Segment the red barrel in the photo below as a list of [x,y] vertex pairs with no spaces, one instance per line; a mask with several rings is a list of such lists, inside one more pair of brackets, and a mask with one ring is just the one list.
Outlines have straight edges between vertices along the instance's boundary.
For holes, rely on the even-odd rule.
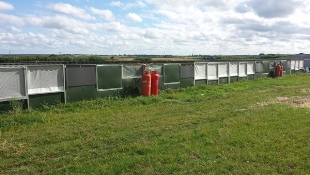
[[151,75],[149,71],[144,71],[144,74],[142,76],[142,95],[145,96],[150,96],[151,94]]
[[159,76],[157,72],[158,71],[152,71],[151,78],[151,94],[157,96],[158,94],[159,80]]

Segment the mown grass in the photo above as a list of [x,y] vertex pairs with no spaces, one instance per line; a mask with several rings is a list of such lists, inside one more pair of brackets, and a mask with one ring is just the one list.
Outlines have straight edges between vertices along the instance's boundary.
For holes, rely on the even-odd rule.
[[294,101],[285,103],[276,101],[278,97],[293,97],[310,98],[309,89],[310,74],[296,74],[277,79],[267,78],[216,86],[203,86],[174,90],[162,91],[158,97],[117,98],[108,98],[48,107],[39,110],[15,111],[0,114],[1,127],[0,144],[0,174],[306,174],[310,172],[310,114],[310,109],[306,107],[299,107]]

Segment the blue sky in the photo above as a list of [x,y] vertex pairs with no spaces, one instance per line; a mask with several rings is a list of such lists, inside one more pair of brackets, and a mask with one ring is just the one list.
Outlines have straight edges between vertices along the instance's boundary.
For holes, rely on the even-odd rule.
[[64,54],[162,54],[185,55],[198,54],[217,55],[274,53],[283,53],[296,54],[301,52],[309,54],[310,42],[310,2],[302,0],[197,0],[138,0],[116,1],[104,0],[49,0],[45,1],[35,0],[0,0],[0,54],[28,54],[56,54],[60,52]]

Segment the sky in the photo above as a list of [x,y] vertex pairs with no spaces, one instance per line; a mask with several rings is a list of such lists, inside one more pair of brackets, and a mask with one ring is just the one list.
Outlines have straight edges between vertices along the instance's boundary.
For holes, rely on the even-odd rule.
[[101,55],[146,54],[169,55],[257,55],[261,53],[270,54],[288,54],[309,53],[310,45],[310,1],[300,0],[125,0],[121,1],[115,0],[26,0],[0,0],[0,54],[93,54]]

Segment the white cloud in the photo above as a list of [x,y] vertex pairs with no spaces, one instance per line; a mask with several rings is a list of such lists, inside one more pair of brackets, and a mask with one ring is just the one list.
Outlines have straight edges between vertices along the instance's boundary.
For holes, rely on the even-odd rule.
[[303,5],[302,4],[302,3],[298,1],[292,0],[281,1],[277,0],[269,0],[264,3],[263,4],[261,0],[252,0],[247,3],[254,11],[258,16],[266,18],[274,18],[278,17],[281,18],[286,17],[294,13],[297,8]]
[[227,4],[234,3],[235,0],[227,1],[229,0],[198,0],[194,1],[190,0],[184,0],[180,1],[174,0],[146,0],[147,3],[150,4],[154,5],[157,9],[167,9],[165,10],[172,9],[178,9],[179,7],[183,7],[183,8],[192,6],[198,8],[204,9],[217,8],[224,9],[230,5]]
[[123,33],[125,34],[121,34],[118,36],[122,39],[127,40],[134,40],[142,38],[137,34],[127,33]]
[[61,16],[57,16],[53,17],[47,16],[49,17],[44,17],[41,22],[41,26],[42,25],[47,28],[54,29],[61,29],[70,32],[78,34],[88,34],[89,32],[86,27],[86,23],[81,22],[76,20]]
[[126,27],[122,25],[118,22],[110,22],[108,23],[99,23],[92,25],[93,24],[89,24],[89,27],[91,27],[95,30],[103,30],[111,32],[115,32],[126,31]]
[[77,7],[75,7],[69,4],[59,3],[55,4],[49,4],[48,7],[51,10],[56,13],[64,14],[69,15],[71,15],[75,17],[87,20],[92,20],[96,19],[92,16],[86,13],[84,9]]
[[8,3],[1,1],[0,2],[0,11],[3,10],[13,10],[14,8],[14,6]]
[[[26,9],[26,12],[18,9],[6,14],[0,10],[0,53],[15,47],[18,52],[26,52],[30,49],[34,52],[49,53],[53,51],[65,53],[116,54],[191,54],[248,54],[257,54],[262,52],[269,53],[288,53],[301,52],[309,46],[310,32],[310,21],[308,20],[310,3],[299,0],[288,0],[284,2],[277,2],[273,0],[198,0],[194,1],[190,0],[137,0],[132,2],[116,0],[103,3],[112,9],[101,9],[105,6],[95,6],[94,1],[90,1],[86,7],[78,6],[86,1],[72,1],[72,5],[61,3],[51,4],[47,7],[56,13],[48,13],[42,10],[38,5],[34,4],[33,14]],[[272,10],[272,4],[279,5],[279,9]],[[257,5],[259,3],[265,4],[267,8]],[[11,8],[0,6],[2,10]],[[116,11],[114,7],[120,7],[120,11]],[[137,22],[134,26],[127,22]],[[297,2],[294,6],[292,2]],[[131,8],[130,13],[127,11]]]
[[124,9],[135,8],[143,8],[147,7],[147,4],[140,0],[139,0],[135,2],[125,3],[123,3],[119,1],[113,1],[109,4],[112,6],[121,7]]
[[92,13],[99,15],[102,19],[104,19],[108,21],[114,21],[114,17],[113,13],[109,10],[102,10],[91,7],[90,9]]
[[119,22],[114,22],[102,23],[104,22],[91,23],[74,19],[69,18],[65,16],[60,15],[54,16],[39,16],[29,15],[24,18],[24,22],[26,26],[30,25],[34,26],[41,27],[51,30],[56,30],[60,31],[62,30],[67,32],[71,32],[73,34],[90,34],[90,32],[99,31],[118,32],[122,30],[123,31],[127,30],[126,27]]
[[125,10],[126,9],[138,7],[141,8],[148,6],[142,1],[137,1],[134,3],[128,3],[124,5]]
[[159,28],[150,28],[145,30],[145,34],[143,35],[145,38],[152,39],[158,39],[163,38],[164,35],[163,34],[164,32],[163,31],[158,29]]
[[9,24],[22,25],[23,23],[23,19],[19,17],[12,15],[11,15],[0,13],[0,24]]
[[128,13],[126,16],[127,20],[130,22],[142,22],[142,18],[138,15],[134,13]]
[[62,30],[76,34],[88,34],[89,32],[87,28],[88,28],[88,23],[81,21],[69,18],[65,16],[60,15],[54,16],[39,16],[29,15],[24,18],[25,25],[29,26],[30,25],[34,26],[43,27],[47,29],[53,29]]
[[42,19],[45,17],[40,17],[33,15],[28,15],[24,17],[24,20],[25,24],[32,25],[36,26],[41,25],[42,21]]
[[23,31],[19,28],[17,28],[13,26],[10,27],[12,28],[10,28],[12,32],[21,32]]
[[116,6],[119,7],[123,5],[120,1],[113,1],[109,4],[112,6]]

